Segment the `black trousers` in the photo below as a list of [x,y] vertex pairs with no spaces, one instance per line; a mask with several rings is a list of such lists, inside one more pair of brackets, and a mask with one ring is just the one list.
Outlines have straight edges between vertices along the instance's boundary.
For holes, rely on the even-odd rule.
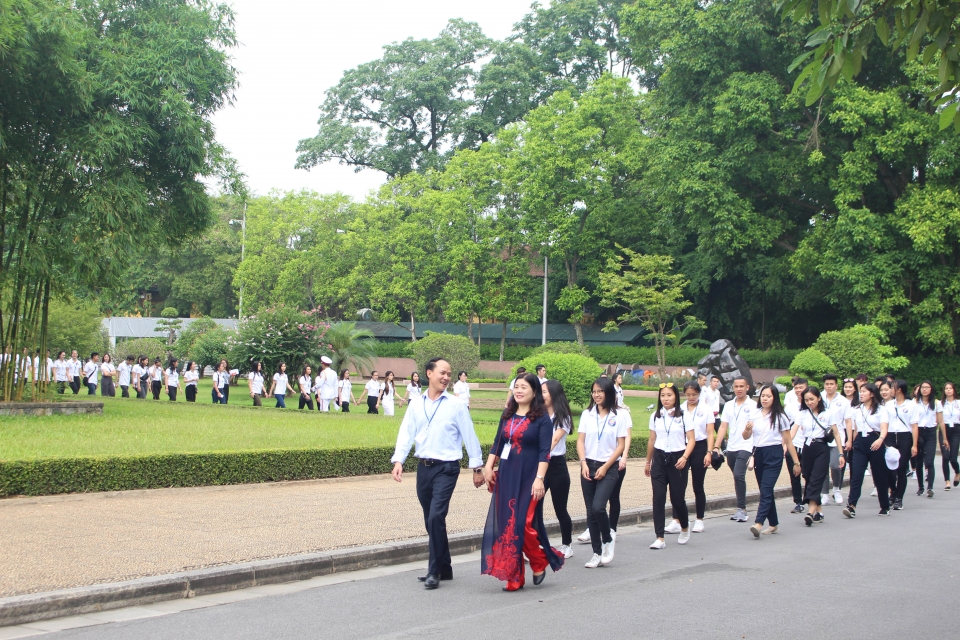
[[127,385],[121,385],[121,397],[124,398],[129,398],[129,386]]
[[879,503],[882,509],[888,510],[890,506],[888,491],[889,476],[884,457],[885,452],[884,446],[880,446],[878,450],[872,451],[870,447],[880,437],[876,431],[866,436],[856,433],[853,446],[850,476],[850,490],[847,504],[856,507],[862,491],[862,487],[866,469],[869,465],[874,483],[877,490]]
[[159,400],[162,387],[162,381],[158,380],[151,380],[151,389],[153,396],[154,400]]
[[103,377],[101,383],[101,396],[114,397],[116,395],[114,382],[112,377]]
[[561,456],[550,457],[547,471],[544,480],[545,491],[550,491],[554,511],[558,519],[561,532],[561,540],[563,545],[572,545],[572,520],[568,510],[568,500],[571,483],[569,471],[565,458]]
[[616,531],[619,519],[621,508],[620,494],[626,473],[626,467],[622,470],[619,469],[619,461],[617,464],[619,478],[609,499],[609,512],[610,526],[611,530]]
[[66,383],[62,381],[57,381],[56,384],[57,393],[60,394],[64,394],[66,387]]
[[754,471],[760,494],[755,520],[756,523],[762,525],[765,519],[772,526],[778,526],[779,524],[774,495],[775,486],[783,467],[783,452],[781,443],[756,448],[754,452]]
[[197,386],[194,384],[190,384],[185,387],[185,394],[187,402],[195,402],[197,393]]
[[688,480],[689,461],[682,470],[678,470],[675,466],[685,451],[669,452],[655,449],[653,456],[651,468],[651,479],[653,498],[653,513],[654,525],[657,538],[663,538],[665,525],[665,507],[668,490],[673,511],[679,521],[682,528],[687,528],[689,524],[688,510],[686,505],[685,496]]
[[[702,465],[707,452],[707,439],[697,441],[693,450],[691,456],[688,466],[692,477],[696,508],[696,518],[702,520],[705,513],[706,499],[704,485],[707,468]],[[673,509],[672,517],[676,520],[680,520],[677,510]]]
[[303,394],[299,394],[299,406],[298,408],[302,410],[306,406],[309,410],[313,410],[313,401],[312,397],[308,396],[304,396]]
[[955,474],[960,474],[960,463],[958,463],[958,447],[960,447],[960,426],[956,425],[945,425],[946,429],[946,438],[949,445],[949,451],[945,451],[941,445],[942,467],[945,482],[950,481],[950,468],[952,467]]
[[146,399],[148,390],[149,381],[145,381],[141,380],[140,387],[137,391],[137,397],[140,399]]
[[378,399],[377,396],[371,396],[367,395],[368,414],[378,414],[377,403]]
[[167,393],[170,401],[176,401],[177,395],[178,387],[174,386],[169,386],[168,384],[167,389]]
[[936,427],[918,428],[918,451],[914,463],[918,485],[922,489],[924,486],[924,469],[926,469],[927,477],[927,489],[932,489],[935,478],[935,469],[934,465],[937,441],[937,433],[938,431]]
[[[792,459],[786,451],[784,455],[791,484],[792,496],[795,504],[803,504],[803,497],[802,476],[795,476],[793,472],[794,464]],[[798,459],[801,464],[801,475],[802,473],[804,457],[802,448],[797,448]]]
[[804,457],[801,462],[802,474],[806,482],[803,502],[812,502],[822,506],[821,493],[825,479],[829,471],[830,457],[830,448],[826,442],[816,441],[804,445]]
[[428,574],[444,577],[452,578],[452,567],[447,534],[446,521],[450,501],[460,474],[460,460],[455,461],[441,462],[428,465],[421,461],[417,470],[417,495],[423,511],[425,525],[429,539],[429,553]]
[[[607,504],[619,478],[619,472],[614,464],[600,480],[587,480],[580,476],[582,492],[586,509],[587,521],[591,536],[591,543],[593,552],[599,555],[602,551],[602,544],[610,542],[612,538],[610,534],[610,522],[607,510]],[[604,462],[587,459],[587,464],[591,478],[595,477],[597,469],[603,466]]]
[[79,393],[81,385],[79,376],[74,376],[70,383],[70,387],[75,395]]
[[894,499],[902,501],[906,491],[907,485],[907,475],[910,465],[913,437],[911,432],[898,432],[894,433],[888,433],[885,444],[888,446],[894,446],[900,451],[900,457],[899,466],[897,470],[891,470],[887,469],[888,479],[888,484],[891,494]]
[[347,401],[341,401],[339,406],[340,406],[341,413],[342,412],[349,412],[350,410],[350,402],[349,400]]

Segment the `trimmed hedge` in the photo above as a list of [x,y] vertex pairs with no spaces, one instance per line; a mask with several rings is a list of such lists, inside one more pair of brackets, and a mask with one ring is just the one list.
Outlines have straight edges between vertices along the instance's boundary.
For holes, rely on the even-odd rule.
[[[270,450],[257,451],[100,457],[55,458],[25,461],[0,461],[0,497],[159,488],[239,484],[354,476],[387,473],[391,472],[393,447],[371,447],[351,449]],[[630,457],[646,456],[646,438],[634,438],[631,444]],[[577,460],[576,439],[567,440],[567,460]],[[416,459],[410,456],[403,467],[408,471],[416,470]],[[484,462],[491,445],[482,445]],[[468,461],[465,456],[460,465],[466,468]]]
[[921,356],[910,356],[910,364],[901,371],[897,372],[897,377],[905,379],[911,384],[916,384],[924,380],[929,380],[933,383],[939,398],[942,393],[942,386],[949,381],[960,385],[960,356]]
[[[653,347],[634,347],[588,346],[590,356],[599,362],[605,364],[629,363],[656,364],[656,355]],[[738,351],[752,368],[787,369],[791,361],[801,350],[762,350],[743,349]],[[666,352],[666,361],[668,367],[695,367],[698,361],[708,353],[707,349],[681,347],[677,349],[668,348]],[[398,357],[413,358],[412,342],[376,342],[377,355],[381,357]],[[535,351],[536,347],[520,346],[506,346],[504,356],[506,361],[517,361],[527,358]],[[499,343],[482,343],[480,347],[481,359],[489,361],[499,361]]]

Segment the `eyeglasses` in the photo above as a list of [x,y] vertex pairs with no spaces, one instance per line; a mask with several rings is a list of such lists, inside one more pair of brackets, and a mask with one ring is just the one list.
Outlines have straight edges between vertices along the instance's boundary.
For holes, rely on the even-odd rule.
[[675,385],[671,382],[667,382],[669,383],[660,383],[659,386],[660,389],[667,388],[671,388]]

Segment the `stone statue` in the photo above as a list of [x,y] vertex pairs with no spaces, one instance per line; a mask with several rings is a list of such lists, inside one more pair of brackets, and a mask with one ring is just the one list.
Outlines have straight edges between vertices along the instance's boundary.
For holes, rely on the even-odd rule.
[[736,348],[730,340],[722,339],[711,344],[709,354],[698,362],[698,373],[719,378],[721,382],[719,389],[722,400],[728,401],[734,398],[732,384],[735,378],[742,377],[747,380],[749,387],[748,393],[752,393],[754,384],[749,366],[739,354]]

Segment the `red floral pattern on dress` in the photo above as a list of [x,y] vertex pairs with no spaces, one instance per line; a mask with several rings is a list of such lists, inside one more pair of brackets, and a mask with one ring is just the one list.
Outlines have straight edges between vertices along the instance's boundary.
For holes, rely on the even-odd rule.
[[[524,417],[518,422],[512,423],[509,419],[504,426],[504,432],[511,446],[511,454],[520,454],[522,450],[521,440],[523,435],[531,423],[529,417]],[[511,437],[511,424],[513,429]]]
[[523,570],[521,555],[517,553],[517,544],[518,536],[516,532],[516,499],[511,499],[508,504],[511,514],[502,534],[493,545],[490,554],[487,559],[487,567],[485,573],[493,576],[503,581],[516,582],[521,579]]

